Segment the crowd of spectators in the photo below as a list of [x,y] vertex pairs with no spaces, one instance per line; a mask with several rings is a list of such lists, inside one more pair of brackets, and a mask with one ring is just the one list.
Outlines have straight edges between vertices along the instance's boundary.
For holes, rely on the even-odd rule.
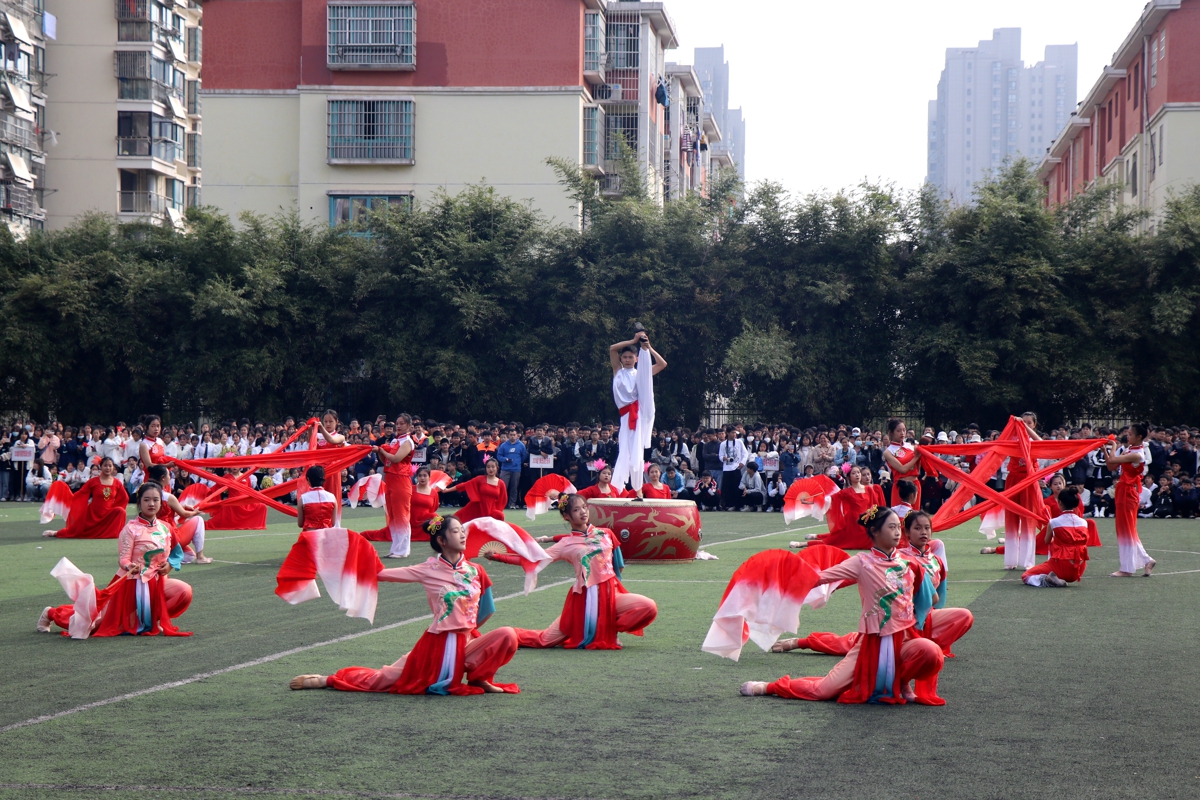
[[[787,424],[737,423],[714,428],[660,428],[653,433],[653,445],[642,454],[647,465],[658,464],[673,497],[693,500],[705,510],[778,511],[792,481],[824,473],[841,485],[853,465],[886,488],[892,480],[882,454],[888,443],[881,429],[841,424],[801,428]],[[513,507],[519,507],[532,482],[551,471],[566,476],[579,490],[597,482],[603,466],[615,463],[618,445],[614,422],[557,425],[469,421],[465,424],[413,418],[414,436],[419,442],[412,461],[447,473],[454,482],[482,474],[487,460],[496,458]],[[137,457],[143,430],[139,424],[65,426],[58,422],[16,421],[0,442],[0,501],[41,501],[52,481],[63,480],[74,490],[96,473],[101,458],[113,458],[131,497],[145,477]],[[1184,427],[1152,427],[1148,443],[1152,457],[1143,497],[1143,515],[1163,518],[1200,516],[1200,490],[1194,482],[1200,467],[1200,431]],[[223,456],[271,453],[296,431],[297,421],[290,416],[281,423],[252,423],[248,420],[165,426],[161,437],[168,455],[184,459],[213,459],[215,470]],[[1099,450],[1062,471],[1069,485],[1078,487],[1089,512],[1096,516],[1112,515],[1114,478]],[[394,424],[382,416],[369,423],[352,418],[339,426],[350,444],[382,445],[394,438]],[[913,444],[979,443],[999,435],[971,423],[961,430],[909,432]],[[922,506],[935,512],[955,486],[942,477],[921,473]],[[343,489],[383,468],[373,452],[342,473]],[[1123,432],[1085,425],[1043,432],[1047,438],[1098,438]],[[264,488],[299,474],[264,470],[253,477],[253,485]],[[994,488],[1002,488],[1007,470],[1004,466],[993,480]],[[192,478],[181,472],[174,477],[185,484]]]

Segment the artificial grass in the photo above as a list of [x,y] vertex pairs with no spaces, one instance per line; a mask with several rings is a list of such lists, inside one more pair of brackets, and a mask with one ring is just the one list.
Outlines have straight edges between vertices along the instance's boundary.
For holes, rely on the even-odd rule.
[[[744,558],[802,535],[785,529],[780,514],[704,514],[705,544],[719,561],[629,563],[626,588],[655,598],[661,613],[644,638],[622,636],[623,652],[520,651],[498,679],[520,683],[522,695],[445,698],[287,690],[286,681],[295,674],[391,662],[413,645],[427,624],[424,620],[0,734],[0,797],[227,796],[584,797],[856,797],[1188,796],[1200,789],[1192,726],[1199,669],[1191,655],[1199,625],[1192,610],[1200,583],[1200,527],[1193,521],[1141,522],[1142,537],[1163,574],[1149,580],[1104,578],[1117,564],[1111,520],[1099,520],[1102,539],[1083,584],[1066,590],[1028,588],[1002,569],[1002,557],[978,555],[983,539],[968,526],[945,533],[951,571],[950,605],[971,606],[977,621],[942,673],[945,708],[848,706],[738,696],[741,681],[826,672],[836,660],[812,653],[766,654],[749,644],[737,664],[698,649],[729,577]],[[34,633],[33,624],[43,605],[66,602],[49,571],[62,554],[103,582],[112,575],[116,543],[43,540],[33,506],[4,504],[0,506],[0,668],[0,727],[368,629],[366,621],[347,619],[326,598],[291,607],[273,595],[275,570],[296,535],[291,521],[273,513],[266,532],[211,532],[207,552],[224,563],[187,567],[180,576],[195,587],[195,602],[179,624],[196,635],[185,639],[146,637],[76,641]],[[560,611],[566,585],[501,601],[489,626],[545,627]],[[419,587],[382,584],[375,627],[424,616],[429,610]],[[802,630],[850,631],[858,621],[857,594],[839,591],[825,609],[803,613]],[[497,597],[520,593],[523,575],[516,567],[487,563]],[[379,511],[346,513],[349,527],[378,527]],[[542,587],[570,577],[566,565],[553,565],[539,580]],[[536,534],[562,530],[548,514],[527,527]]]

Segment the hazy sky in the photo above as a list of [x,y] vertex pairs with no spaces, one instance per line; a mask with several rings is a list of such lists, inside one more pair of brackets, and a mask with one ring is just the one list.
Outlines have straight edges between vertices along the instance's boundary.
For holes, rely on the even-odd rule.
[[723,45],[731,70],[731,107],[743,106],[747,122],[747,179],[752,182],[770,178],[795,193],[849,187],[866,178],[891,182],[902,188],[918,188],[925,176],[928,101],[934,98],[947,47],[972,47],[1000,27],[1022,28],[1022,57],[1027,65],[1041,61],[1045,45],[1079,43],[1079,101],[1092,85],[1138,19],[1146,0],[859,0],[855,2],[804,0],[670,0],[666,6],[679,34],[680,45],[667,59],[690,64],[694,47]]

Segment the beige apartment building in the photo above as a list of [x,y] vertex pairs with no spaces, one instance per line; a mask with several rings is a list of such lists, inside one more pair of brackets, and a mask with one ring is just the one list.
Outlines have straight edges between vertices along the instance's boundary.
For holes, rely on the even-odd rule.
[[92,211],[115,215],[120,220],[180,224],[185,208],[201,203],[201,141],[200,88],[202,8],[196,0],[118,0],[114,3],[46,0],[47,10],[58,18],[57,38],[48,42],[47,56],[57,77],[46,101],[45,124],[54,131],[57,144],[52,147],[46,168],[46,226],[52,230],[68,226],[79,216]]

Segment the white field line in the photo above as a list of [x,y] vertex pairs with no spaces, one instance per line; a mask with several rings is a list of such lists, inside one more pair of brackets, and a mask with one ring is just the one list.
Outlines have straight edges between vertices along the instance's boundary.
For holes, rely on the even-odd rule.
[[[0,727],[2,733],[45,722],[88,710],[162,691],[179,687],[224,674],[272,662],[279,659],[317,648],[349,641],[370,635],[391,630],[432,618],[432,614],[426,614],[383,626],[308,645],[301,646],[241,663],[197,674],[187,678],[158,685],[82,705],[62,711],[33,718]],[[534,593],[575,582],[573,577],[534,588]],[[497,602],[524,596],[522,591],[496,598]]]
[[706,549],[727,544],[753,540],[779,535],[801,531],[821,526],[817,525],[810,525],[796,528],[787,529],[764,534],[745,537],[735,539],[709,543],[701,542],[701,549]]

